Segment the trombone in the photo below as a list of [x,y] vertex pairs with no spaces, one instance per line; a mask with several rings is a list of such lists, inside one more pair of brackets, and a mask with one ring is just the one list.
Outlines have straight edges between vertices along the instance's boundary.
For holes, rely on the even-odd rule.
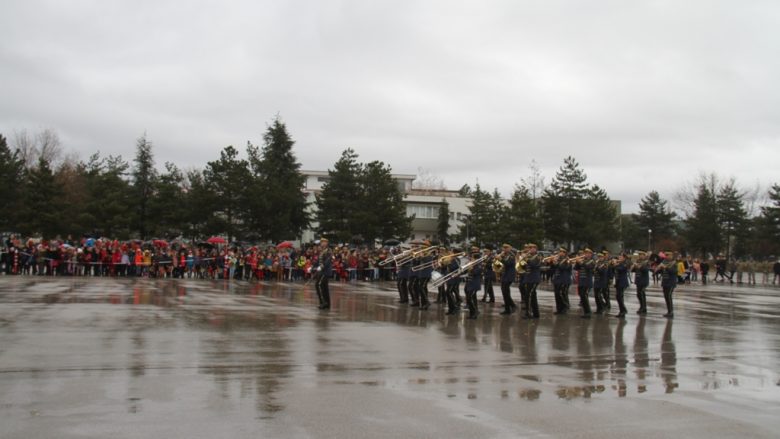
[[425,269],[432,268],[438,266],[440,267],[446,265],[445,261],[449,259],[460,257],[466,254],[465,252],[460,252],[460,253],[448,255],[445,255],[437,259],[434,259],[419,265],[411,267],[414,272],[421,271]]
[[427,247],[417,251],[410,251],[404,252],[404,256],[395,258],[396,265],[402,265],[410,261],[433,251],[441,247],[442,246],[430,246],[432,247]]
[[384,266],[389,264],[393,262],[397,262],[398,260],[406,257],[412,253],[414,251],[411,249],[402,252],[398,254],[392,255],[383,260],[378,263],[379,266]]
[[437,288],[452,279],[470,271],[470,269],[479,264],[482,264],[489,256],[483,256],[461,266],[458,270],[451,272],[434,280],[431,284],[432,288]]

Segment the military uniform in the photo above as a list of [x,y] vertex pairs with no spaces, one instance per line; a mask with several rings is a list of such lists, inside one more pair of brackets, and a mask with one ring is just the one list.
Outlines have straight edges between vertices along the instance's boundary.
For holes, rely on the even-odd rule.
[[[526,271],[521,281],[523,294],[523,301],[526,305],[523,318],[529,318],[538,319],[540,316],[537,295],[537,287],[541,280],[541,272],[542,258],[538,253],[534,253],[525,259],[526,265]],[[535,249],[536,245],[530,244],[529,247]]]
[[665,301],[667,308],[667,312],[663,317],[672,318],[673,316],[673,302],[672,295],[677,283],[677,264],[670,253],[660,267],[662,279],[661,283]]
[[[640,306],[637,314],[643,315],[647,313],[647,309],[646,290],[649,285],[649,279],[650,265],[648,260],[642,259],[632,266],[632,270],[634,273],[634,281],[637,291],[637,298]],[[644,257],[643,253],[640,257]]]
[[628,260],[623,255],[613,267],[615,275],[616,301],[618,302],[619,311],[616,317],[623,318],[627,312],[624,301],[624,293],[629,284],[629,269]]
[[591,312],[588,295],[589,291],[593,285],[593,274],[595,263],[592,259],[592,252],[586,251],[585,256],[586,259],[576,264],[574,269],[578,270],[578,292],[583,310],[583,318],[590,318]]
[[322,249],[315,264],[316,272],[315,277],[316,282],[315,286],[318,296],[320,304],[319,309],[330,309],[331,304],[330,299],[329,287],[328,283],[332,275],[333,254],[328,246],[328,241],[322,238],[321,243]]
[[515,259],[508,250],[511,246],[504,245],[505,250],[507,250],[500,255],[500,260],[503,265],[503,271],[501,275],[501,288],[504,304],[504,311],[501,312],[502,315],[507,315],[513,313],[516,309],[516,305],[511,296],[511,285],[514,281],[516,276]]
[[[468,319],[476,319],[479,314],[476,296],[481,287],[483,270],[482,264],[476,264],[469,270],[466,284],[464,290],[465,290],[466,300],[469,311]],[[479,250],[476,248],[476,252],[472,252],[472,258],[474,259],[479,258]]]

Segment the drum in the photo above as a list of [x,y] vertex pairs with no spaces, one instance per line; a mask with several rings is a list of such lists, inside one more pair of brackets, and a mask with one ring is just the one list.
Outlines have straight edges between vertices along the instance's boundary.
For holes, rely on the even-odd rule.
[[443,277],[443,274],[438,271],[434,270],[431,275],[431,281],[434,282]]

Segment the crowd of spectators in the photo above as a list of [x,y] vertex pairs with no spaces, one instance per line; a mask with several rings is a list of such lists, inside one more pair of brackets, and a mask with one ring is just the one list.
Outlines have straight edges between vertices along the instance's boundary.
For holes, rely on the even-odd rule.
[[[217,279],[293,281],[309,280],[310,268],[316,261],[318,254],[314,244],[297,247],[288,242],[283,245],[252,246],[237,244],[219,244],[157,240],[143,241],[137,240],[123,241],[100,238],[83,238],[77,241],[70,239],[60,240],[20,239],[12,236],[4,240],[0,262],[2,272],[8,275],[75,276],[100,276]],[[387,250],[342,246],[336,246],[333,250],[334,280],[359,280],[370,281],[393,278],[394,266],[380,267],[377,263],[388,255]]]
[[[291,242],[274,245],[215,244],[206,242],[192,242],[155,240],[145,241],[136,240],[122,241],[103,238],[89,238],[57,240],[26,239],[10,236],[3,240],[0,250],[0,272],[9,275],[72,276],[98,276],[219,279],[293,281],[307,281],[310,277],[310,269],[316,262],[318,255],[315,245],[294,246]],[[678,280],[681,284],[717,282],[744,284],[780,284],[780,261],[729,260],[719,255],[708,261],[690,257],[678,257]],[[338,245],[333,248],[333,281],[357,281],[393,280],[395,276],[394,263],[383,266],[379,263],[387,258],[391,250],[387,248],[373,248]],[[548,282],[551,272],[547,272],[543,278]]]

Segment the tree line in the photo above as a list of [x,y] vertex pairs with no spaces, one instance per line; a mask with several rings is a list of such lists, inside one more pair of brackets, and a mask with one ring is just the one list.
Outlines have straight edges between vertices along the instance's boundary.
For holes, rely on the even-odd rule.
[[[57,135],[48,129],[36,136],[17,135],[15,149],[10,147],[6,138],[0,134],[0,204],[4,207],[0,220],[0,232],[16,232],[28,236],[60,237],[89,235],[121,238],[180,237],[195,239],[218,234],[241,240],[274,242],[299,238],[308,227],[338,242],[368,243],[393,238],[404,240],[411,234],[411,222],[403,202],[404,193],[393,178],[391,166],[379,161],[363,163],[353,149],[346,149],[328,172],[327,181],[314,199],[317,208],[313,210],[305,191],[305,179],[293,150],[294,143],[284,123],[277,117],[267,126],[261,147],[247,142],[244,155],[232,145],[221,149],[219,156],[200,169],[182,170],[173,163],[165,163],[160,172],[155,164],[152,142],[144,135],[137,139],[132,163],[119,156],[102,156],[97,152],[84,161],[57,158],[62,154]],[[733,180],[724,180],[714,174],[705,175],[675,196],[680,214],[653,189],[640,202],[638,214],[620,215],[604,189],[588,182],[586,174],[574,157],[567,157],[548,185],[534,162],[529,176],[516,185],[509,199],[503,199],[497,191],[463,185],[459,195],[473,199],[469,212],[455,237],[448,234],[450,209],[443,201],[438,220],[438,237],[441,242],[464,241],[477,244],[537,242],[576,249],[585,246],[598,247],[620,241],[626,249],[675,250],[703,256],[724,252],[728,255],[763,257],[780,254],[780,185],[773,184],[767,194],[769,202],[753,215],[749,197]],[[441,189],[441,181],[428,176]]]
[[[519,246],[527,242],[544,243],[564,246],[572,250],[588,246],[598,249],[609,244],[620,243],[625,250],[676,251],[702,257],[718,256],[764,258],[780,254],[780,185],[774,183],[767,192],[768,204],[761,207],[757,215],[750,215],[751,200],[747,192],[739,187],[734,179],[725,180],[714,174],[703,174],[687,189],[674,194],[683,214],[673,211],[668,200],[664,199],[653,189],[641,199],[638,213],[618,215],[616,207],[604,190],[595,184],[589,184],[585,172],[573,157],[567,157],[549,184],[545,184],[537,166],[532,163],[530,176],[516,185],[510,198],[504,201],[497,190],[485,191],[477,184],[474,189],[465,184],[460,191],[461,195],[472,197],[473,203],[455,239],[470,240],[481,245],[508,242]],[[439,238],[443,241],[453,239],[446,232],[444,218],[440,216]]]

